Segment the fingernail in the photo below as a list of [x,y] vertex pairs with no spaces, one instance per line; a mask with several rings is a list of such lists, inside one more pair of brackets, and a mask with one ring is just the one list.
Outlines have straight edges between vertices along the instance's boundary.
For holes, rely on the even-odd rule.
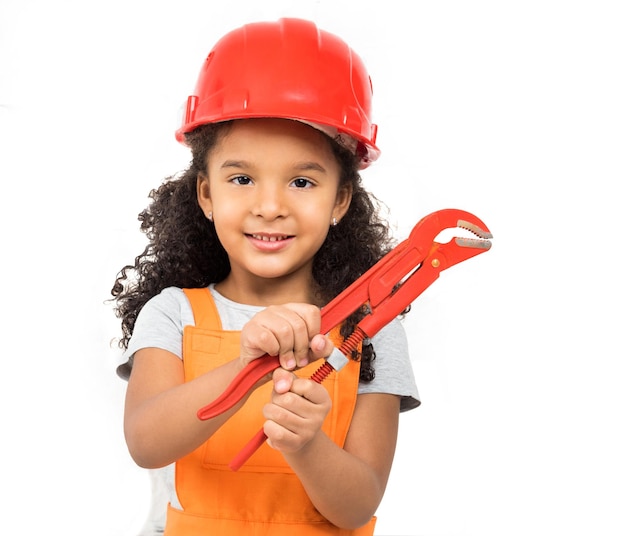
[[315,350],[320,351],[324,349],[325,345],[325,340],[323,339],[316,339],[314,342]]
[[284,392],[288,390],[289,388],[289,384],[288,382],[284,380],[279,380],[275,385],[275,389],[280,392]]
[[289,369],[288,370],[292,369],[296,367],[296,363],[295,359],[292,358],[286,361],[285,368]]

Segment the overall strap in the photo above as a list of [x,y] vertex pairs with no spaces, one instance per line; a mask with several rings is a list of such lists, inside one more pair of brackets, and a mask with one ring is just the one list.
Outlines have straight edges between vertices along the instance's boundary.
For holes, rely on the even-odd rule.
[[196,327],[207,329],[214,329],[218,330],[222,329],[221,321],[215,303],[207,286],[202,288],[185,288],[183,290],[191,305],[194,317]]

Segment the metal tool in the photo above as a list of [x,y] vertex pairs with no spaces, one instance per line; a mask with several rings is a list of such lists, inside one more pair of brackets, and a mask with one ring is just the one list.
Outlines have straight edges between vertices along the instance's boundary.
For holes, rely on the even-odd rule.
[[[324,307],[321,312],[321,333],[327,334],[359,308],[366,305],[368,312],[351,334],[325,361],[310,378],[320,383],[333,371],[338,371],[349,361],[348,357],[363,339],[372,337],[389,322],[398,316],[427,288],[438,278],[441,271],[490,249],[492,234],[481,220],[471,213],[456,209],[443,209],[427,215],[415,225],[407,239],[401,242],[366,272]],[[214,417],[234,406],[262,377],[280,366],[277,356],[264,356],[253,361],[237,375],[226,390],[215,400],[198,411],[198,419],[205,420]],[[229,465],[232,470],[238,470],[266,439],[262,428],[241,451]],[[435,240],[442,231],[452,228],[462,228],[474,234],[477,238],[454,237],[449,242],[440,243]]]

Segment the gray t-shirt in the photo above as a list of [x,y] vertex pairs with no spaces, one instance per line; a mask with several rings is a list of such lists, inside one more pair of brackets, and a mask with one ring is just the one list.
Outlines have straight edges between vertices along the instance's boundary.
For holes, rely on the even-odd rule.
[[[129,345],[123,357],[127,361],[118,368],[118,374],[123,378],[128,379],[134,353],[143,348],[156,347],[169,351],[182,359],[182,341],[184,325],[195,325],[192,308],[182,289],[169,286],[145,304],[137,318]],[[416,408],[421,404],[408,352],[406,333],[400,320],[396,319],[380,330],[371,340],[377,355],[374,362],[375,378],[370,383],[360,382],[358,394],[381,393],[394,394],[401,397],[401,412]],[[176,508],[180,508],[174,485],[174,464],[151,472],[153,493],[150,513],[141,535],[161,534],[165,516],[165,508],[168,501]],[[262,307],[252,306],[231,301],[219,294],[212,285],[208,288],[216,304],[223,330],[240,330]]]

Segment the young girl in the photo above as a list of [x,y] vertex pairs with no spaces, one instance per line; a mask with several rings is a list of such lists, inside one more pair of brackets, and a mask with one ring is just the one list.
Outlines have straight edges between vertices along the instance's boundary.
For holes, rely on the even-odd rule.
[[[248,24],[225,35],[208,55],[176,138],[191,148],[192,160],[184,174],[168,178],[151,196],[152,202],[138,217],[150,243],[142,253],[119,273],[112,291],[122,326],[121,346],[128,360],[118,371],[128,382],[124,421],[126,441],[133,459],[142,467],[161,470],[169,491],[165,535],[373,535],[376,511],[385,490],[395,450],[399,412],[419,406],[403,328],[397,319],[363,344],[348,365],[319,384],[308,378],[367,312],[361,309],[328,336],[320,333],[320,309],[382,257],[393,245],[389,229],[378,213],[376,200],[363,188],[359,172],[377,158],[376,127],[371,122],[371,82],[360,58],[340,39],[301,19],[282,19],[277,22]],[[279,356],[281,366],[232,409],[207,421],[198,420],[197,410],[217,398],[248,363],[267,354]],[[262,426],[268,439],[237,472],[227,464]]]

